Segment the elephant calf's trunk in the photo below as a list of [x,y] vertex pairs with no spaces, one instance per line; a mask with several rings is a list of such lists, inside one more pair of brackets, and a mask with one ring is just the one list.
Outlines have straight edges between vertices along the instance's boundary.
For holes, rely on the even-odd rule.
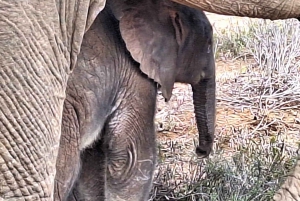
[[215,78],[206,79],[202,80],[197,84],[192,86],[193,92],[193,97],[195,112],[196,120],[199,133],[199,144],[196,150],[197,155],[202,158],[207,157],[210,153],[212,149],[214,139],[215,125],[215,101],[216,99],[215,94],[216,86],[215,82]]

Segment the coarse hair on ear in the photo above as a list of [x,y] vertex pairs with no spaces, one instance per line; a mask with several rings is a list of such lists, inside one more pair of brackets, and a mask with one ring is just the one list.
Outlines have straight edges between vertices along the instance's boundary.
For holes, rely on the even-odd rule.
[[156,82],[160,84],[162,93],[167,102],[171,97],[175,80],[177,64],[178,48],[179,45],[182,41],[182,24],[177,14],[169,10],[168,5],[165,5],[163,0],[159,1],[143,1],[143,5],[136,5],[124,10],[120,19],[120,31],[127,48],[134,60],[140,63],[140,70]]

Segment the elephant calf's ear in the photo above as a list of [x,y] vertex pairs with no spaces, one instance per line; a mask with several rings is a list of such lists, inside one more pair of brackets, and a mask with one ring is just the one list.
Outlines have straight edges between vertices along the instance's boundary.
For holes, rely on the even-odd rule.
[[159,17],[157,9],[154,13],[152,8],[148,9],[153,11],[143,10],[144,11],[130,9],[130,12],[124,14],[120,20],[120,29],[122,37],[125,42],[126,46],[134,60],[140,63],[141,71],[149,77],[161,85],[161,90],[164,97],[167,101],[171,98],[173,86],[175,81],[176,69],[176,62],[178,46],[175,37],[174,28],[172,27],[172,23],[169,16],[164,17],[160,15]]

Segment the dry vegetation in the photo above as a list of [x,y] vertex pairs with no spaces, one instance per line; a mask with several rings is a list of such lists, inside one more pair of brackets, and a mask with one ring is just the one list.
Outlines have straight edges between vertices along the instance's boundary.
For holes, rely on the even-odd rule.
[[270,200],[286,174],[293,166],[297,155],[300,124],[300,83],[299,79],[300,33],[300,24],[297,20],[278,21],[274,22],[263,20],[221,16],[212,14],[207,14],[214,26],[216,59],[217,63],[217,114],[216,137],[213,154],[207,159],[201,160],[195,156],[195,146],[198,136],[193,112],[192,95],[190,86],[182,84],[176,84],[170,103],[164,103],[163,98],[159,96],[156,116],[158,145],[158,165],[154,181],[154,185],[150,200],[184,200],[227,201]]

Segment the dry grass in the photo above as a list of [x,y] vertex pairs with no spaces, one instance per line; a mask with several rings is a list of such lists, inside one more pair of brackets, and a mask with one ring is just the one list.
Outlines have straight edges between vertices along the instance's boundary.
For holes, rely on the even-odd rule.
[[[195,154],[195,144],[197,144],[197,131],[193,113],[192,94],[190,86],[183,84],[176,84],[172,98],[169,103],[164,103],[163,98],[159,96],[156,116],[159,160],[150,200],[207,200],[211,201],[228,200],[270,200],[284,178],[285,174],[291,169],[296,159],[300,126],[300,106],[299,65],[298,58],[300,54],[298,50],[300,45],[294,36],[300,28],[294,21],[273,23],[260,20],[247,20],[247,26],[238,28],[229,23],[230,30],[224,24],[215,31],[217,59],[217,114],[216,137],[213,154],[208,159],[198,160]],[[276,51],[282,48],[286,51]]]

